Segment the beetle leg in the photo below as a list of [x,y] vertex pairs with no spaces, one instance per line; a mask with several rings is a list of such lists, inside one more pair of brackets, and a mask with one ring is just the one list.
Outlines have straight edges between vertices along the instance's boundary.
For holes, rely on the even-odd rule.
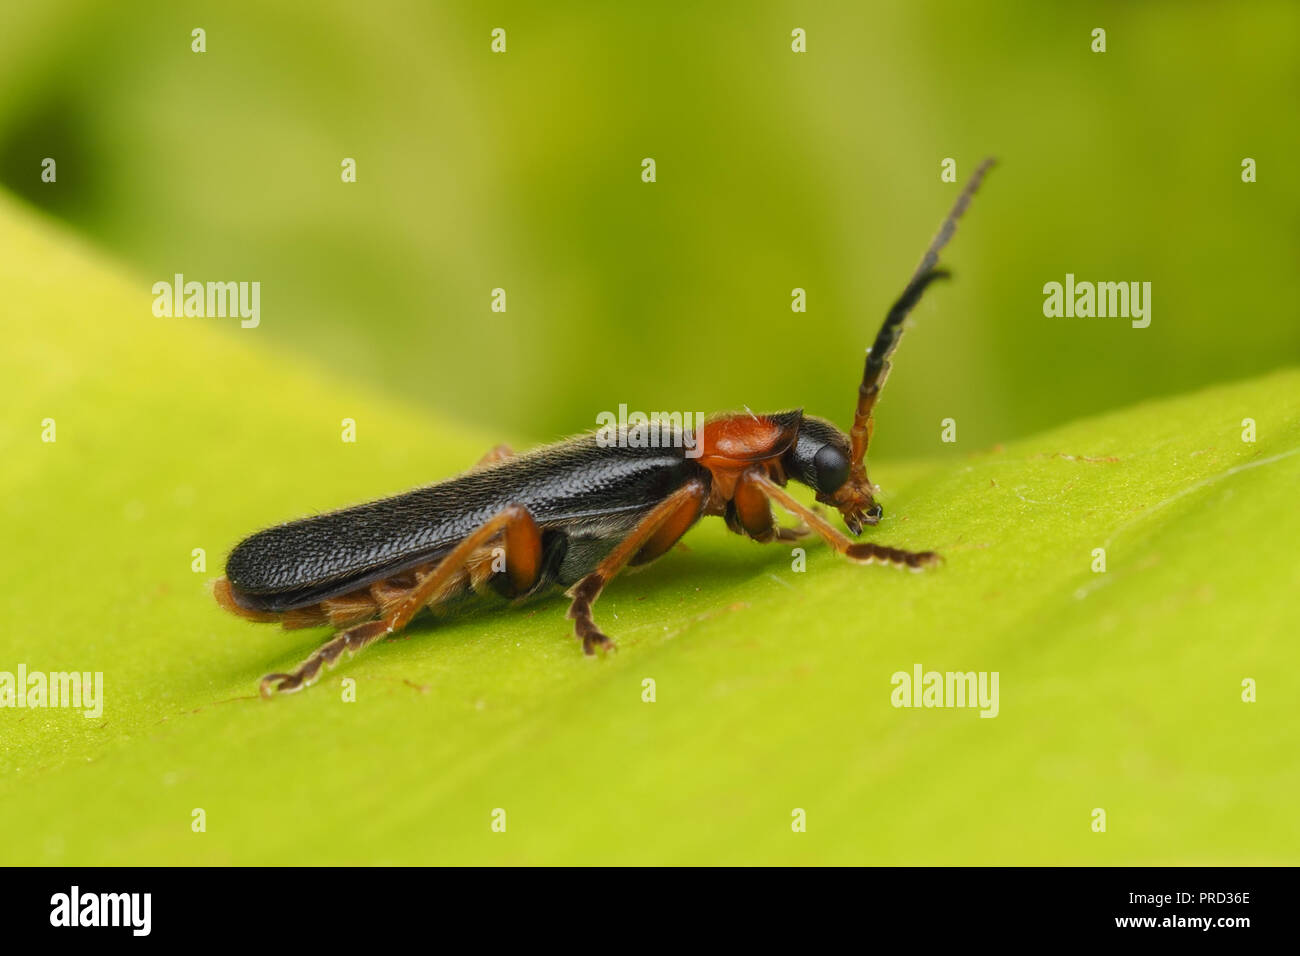
[[913,552],[869,542],[853,541],[833,526],[820,515],[803,505],[783,488],[764,475],[753,472],[751,480],[768,497],[805,522],[839,553],[858,563],[884,563],[917,571],[925,567],[936,565],[943,559],[933,551]]
[[260,681],[259,690],[262,697],[270,697],[274,692],[289,693],[300,690],[314,683],[326,665],[333,667],[344,651],[355,654],[388,632],[384,619],[357,625],[339,633],[319,648],[301,665],[291,673],[273,673],[265,675]]
[[728,526],[737,533],[745,535],[761,543],[798,540],[810,534],[812,530],[802,521],[796,527],[784,527],[776,524],[769,499],[761,487],[751,477],[751,473],[746,473],[737,483],[726,518]]
[[704,485],[693,479],[655,506],[605,558],[596,569],[584,577],[569,589],[567,595],[573,599],[567,616],[575,622],[575,634],[582,641],[584,653],[592,655],[597,647],[607,651],[616,645],[596,627],[591,609],[608,581],[630,562],[650,560],[670,548],[698,518],[705,498]]
[[512,586],[520,592],[529,589],[541,574],[542,564],[541,533],[530,513],[522,505],[509,505],[457,544],[442,560],[379,619],[355,625],[339,633],[323,645],[292,673],[273,673],[262,678],[259,689],[263,697],[276,692],[294,692],[316,681],[325,665],[333,666],[344,651],[355,654],[385,636],[400,630],[452,579],[465,571],[468,562],[476,551],[504,532],[506,556],[506,571]]
[[502,443],[492,448],[480,458],[475,467],[479,467],[498,462],[513,457],[515,453],[509,445]]

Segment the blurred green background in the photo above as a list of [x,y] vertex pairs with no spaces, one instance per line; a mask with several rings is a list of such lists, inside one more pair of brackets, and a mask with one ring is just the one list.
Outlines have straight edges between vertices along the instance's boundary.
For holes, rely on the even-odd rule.
[[[69,222],[147,276],[261,280],[263,325],[255,334],[217,325],[525,444],[589,428],[603,408],[719,410],[799,407],[845,422],[864,348],[958,188],[939,180],[939,161],[953,156],[962,180],[985,153],[1002,160],[947,259],[959,281],[922,307],[883,405],[877,453],[955,453],[939,442],[939,419],[959,417],[962,443],[990,444],[1090,413],[1282,366],[1300,356],[1300,184],[1296,176],[1300,6],[1278,3],[963,4],[631,3],[88,3],[5,4],[0,21],[0,183]],[[1044,319],[1041,286],[1069,272],[1083,278],[1153,282],[1153,325],[1138,332],[1121,321]],[[58,158],[58,188],[39,182],[42,157]],[[358,182],[340,183],[341,158],[357,159]],[[508,53],[491,53],[489,32],[507,28]],[[808,313],[790,312],[792,288],[807,289]],[[1240,161],[1257,159],[1259,182],[1241,183]],[[490,312],[490,291],[507,289],[508,313]],[[190,30],[207,29],[207,53],[190,52]],[[790,30],[807,30],[808,53],[791,53]],[[1091,53],[1091,29],[1107,29],[1108,52]],[[640,161],[656,158],[658,182],[641,183]]]
[[[1297,790],[1296,485],[1300,461],[1299,188],[1294,177],[1300,12],[1294,4],[682,5],[50,3],[0,7],[0,278],[8,333],[0,357],[0,527],[11,546],[0,560],[0,669],[103,669],[109,690],[102,721],[65,710],[0,712],[0,860],[18,863],[1295,863],[1300,826],[1286,796]],[[814,542],[801,575],[784,549],[745,544],[712,521],[666,560],[614,582],[596,610],[622,649],[606,662],[581,657],[559,601],[422,622],[296,697],[265,704],[251,696],[262,672],[293,665],[325,637],[324,629],[287,633],[222,614],[204,589],[235,540],[260,526],[448,476],[500,439],[522,447],[591,427],[602,409],[804,408],[846,423],[864,348],[959,187],[939,181],[940,160],[955,157],[961,182],[984,154],[1001,158],[945,259],[958,278],[922,303],[881,407],[872,470],[888,491],[878,541],[944,552],[943,572],[914,576],[845,565]],[[1000,717],[891,709],[889,674],[912,664],[1003,673]],[[243,331],[233,319],[154,319],[148,287],[178,271],[193,279],[262,282],[261,328]],[[1078,278],[1153,282],[1153,323],[1043,317],[1043,283]],[[496,806],[512,813],[508,840],[487,828]],[[338,441],[342,416],[361,422],[358,445]],[[1094,806],[1113,814],[1104,838],[1088,829]],[[790,833],[791,807],[809,809],[809,833]],[[958,418],[959,443],[940,443],[939,420]],[[341,677],[357,679],[358,703],[340,705]],[[508,29],[508,53],[490,53],[490,29]],[[194,806],[211,815],[206,837],[189,829]],[[1258,704],[1240,702],[1241,679],[1259,680]],[[58,418],[58,443],[38,441],[44,417]],[[357,158],[358,183],[339,182],[342,158]],[[43,157],[58,159],[58,183],[40,183]],[[793,287],[808,290],[808,314],[789,311]],[[1258,160],[1258,183],[1240,182],[1244,156]],[[807,30],[808,53],[790,53],[792,28]],[[654,707],[640,700],[646,676],[662,688]],[[1088,50],[1096,26],[1108,30],[1105,55]],[[1241,441],[1242,418],[1258,419],[1258,442]],[[190,52],[192,28],[207,30],[207,53]],[[1091,572],[1094,548],[1109,550],[1107,574]],[[495,287],[507,289],[508,313],[489,310]],[[657,183],[640,182],[645,156],[657,159]]]

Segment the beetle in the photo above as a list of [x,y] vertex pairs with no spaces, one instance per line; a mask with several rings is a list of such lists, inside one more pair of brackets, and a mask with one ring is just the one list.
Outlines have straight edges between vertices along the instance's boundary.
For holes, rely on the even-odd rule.
[[[473,469],[453,478],[385,499],[272,527],[247,537],[234,548],[213,591],[219,604],[240,617],[294,628],[331,625],[336,633],[292,672],[267,674],[259,683],[262,696],[301,690],[318,679],[324,668],[405,627],[419,611],[473,592],[493,590],[509,598],[528,598],[558,583],[572,601],[567,614],[586,655],[614,648],[613,642],[595,625],[593,606],[609,581],[624,567],[650,562],[664,554],[703,516],[721,516],[731,530],[760,542],[797,540],[813,531],[848,560],[921,570],[941,560],[933,551],[915,552],[850,538],[785,490],[790,479],[811,487],[818,502],[837,509],[853,538],[880,521],[883,512],[865,467],[876,405],[909,314],[931,283],[947,276],[937,260],[993,160],[985,159],[965,186],[868,350],[851,427],[847,435],[830,422],[796,410],[776,414],[728,413],[707,418],[700,434],[646,448],[602,441],[592,432],[518,456],[498,445]],[[779,526],[773,518],[773,502],[802,521],[797,527]]]

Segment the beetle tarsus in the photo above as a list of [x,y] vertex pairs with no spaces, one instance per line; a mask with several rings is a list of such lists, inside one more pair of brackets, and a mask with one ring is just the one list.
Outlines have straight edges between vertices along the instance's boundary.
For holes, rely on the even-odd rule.
[[617,648],[614,642],[598,628],[594,621],[592,606],[604,587],[605,581],[600,572],[594,572],[585,577],[568,592],[573,599],[567,616],[575,622],[575,634],[582,643],[584,654],[588,656],[594,656],[599,648],[603,653]]
[[603,655],[617,650],[617,644],[606,635],[598,631],[593,634],[587,635],[583,640],[584,655],[595,656],[598,651]]
[[751,479],[767,497],[808,525],[841,555],[855,562],[865,564],[882,563],[917,571],[943,563],[941,556],[932,551],[914,552],[875,543],[853,541],[834,528],[824,517],[801,503],[781,487],[762,474],[755,473]]
[[[607,583],[634,558],[638,558],[649,543],[654,542],[656,556],[670,548],[693,522],[705,498],[705,487],[700,481],[692,480],[675,491],[653,508],[605,558],[596,569],[582,578],[567,591],[572,601],[567,617],[575,621],[575,634],[582,642],[584,653],[590,656],[595,654],[597,649],[606,652],[615,648],[614,642],[595,626],[592,608]],[[684,514],[692,520],[680,528],[673,523]],[[662,529],[667,529],[668,535],[657,541],[657,533]]]
[[934,551],[916,552],[868,542],[855,542],[850,544],[845,552],[846,557],[856,562],[866,564],[881,563],[916,571],[939,565],[943,559]]
[[259,689],[262,697],[269,697],[276,693],[291,693],[302,689],[316,682],[325,667],[332,668],[345,651],[351,657],[390,632],[394,629],[387,620],[376,620],[357,625],[339,633],[319,648],[301,665],[291,673],[275,673],[264,676],[261,680]]
[[292,675],[285,673],[272,673],[262,677],[259,683],[259,693],[262,698],[267,699],[274,695],[279,688],[273,686],[278,682],[282,684],[292,680]]
[[509,445],[502,443],[493,447],[480,458],[475,467],[480,467],[499,462],[514,457],[515,453]]

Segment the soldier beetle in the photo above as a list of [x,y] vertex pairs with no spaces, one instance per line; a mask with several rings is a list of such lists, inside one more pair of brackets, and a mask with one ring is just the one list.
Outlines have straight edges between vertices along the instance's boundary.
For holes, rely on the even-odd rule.
[[[609,581],[624,567],[647,563],[663,555],[703,516],[721,516],[731,530],[760,542],[791,541],[814,532],[848,560],[920,570],[940,560],[933,551],[914,552],[850,538],[785,490],[791,478],[813,489],[818,502],[837,509],[854,538],[883,516],[866,465],[876,406],[907,316],[933,281],[946,277],[937,260],[993,160],[984,160],[961,193],[903,291],[889,311],[867,355],[851,428],[846,435],[830,422],[796,410],[773,414],[727,413],[707,418],[701,434],[647,448],[598,441],[592,432],[518,456],[498,445],[473,469],[454,478],[382,500],[273,527],[246,538],[233,549],[214,593],[221,606],[245,618],[294,628],[331,625],[337,632],[291,673],[269,673],[259,684],[262,695],[295,691],[313,683],[328,665],[404,628],[419,611],[467,593],[490,589],[510,598],[528,598],[558,583],[571,599],[568,615],[587,655],[614,647],[594,621],[593,606]],[[798,527],[781,527],[773,520],[773,502],[802,521]]]

